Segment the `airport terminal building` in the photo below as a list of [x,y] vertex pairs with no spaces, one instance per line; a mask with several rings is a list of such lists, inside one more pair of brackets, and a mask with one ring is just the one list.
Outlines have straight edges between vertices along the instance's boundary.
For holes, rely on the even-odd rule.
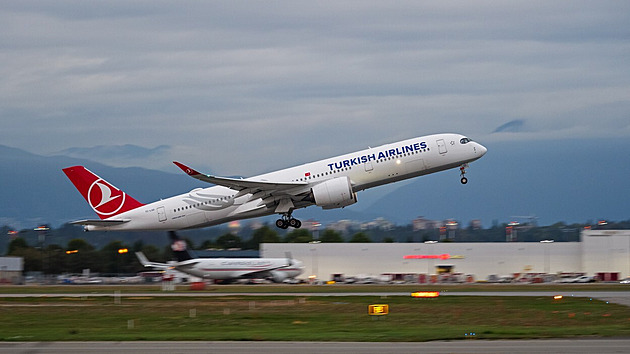
[[442,274],[447,278],[452,274],[457,274],[460,279],[475,280],[485,280],[503,276],[515,276],[549,274],[569,276],[580,274],[594,276],[599,275],[602,279],[612,281],[630,276],[630,230],[583,230],[579,242],[554,242],[550,240],[539,242],[461,243],[443,243],[439,242],[415,243],[318,243],[314,242],[306,244],[267,243],[261,245],[261,257],[284,257],[288,251],[292,257],[301,260],[305,266],[304,277],[315,275],[318,279],[326,281],[332,279],[333,275],[354,276],[393,276],[393,280],[403,277],[407,280],[416,277],[421,281],[435,274]]

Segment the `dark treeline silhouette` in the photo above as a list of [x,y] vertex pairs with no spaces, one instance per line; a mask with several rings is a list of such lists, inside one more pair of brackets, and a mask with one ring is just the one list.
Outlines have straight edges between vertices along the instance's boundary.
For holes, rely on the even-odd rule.
[[[81,228],[67,223],[58,228],[25,229],[15,232],[8,226],[0,227],[4,242],[0,242],[0,255],[24,257],[24,271],[40,271],[47,274],[78,273],[87,268],[94,272],[109,274],[135,273],[144,269],[136,259],[135,252],[142,251],[152,261],[163,262],[173,259],[167,232],[83,232]],[[414,231],[411,225],[392,227],[388,229],[377,228],[342,232],[326,229],[313,232],[305,228],[284,230],[279,230],[272,226],[265,225],[254,230],[250,228],[234,229],[219,227],[178,232],[187,243],[189,249],[217,249],[224,250],[237,249],[258,250],[261,243],[305,243],[314,241],[327,242],[418,242],[432,241],[453,242],[506,242],[506,224],[496,224],[487,229],[470,227],[448,230],[441,228]],[[630,229],[630,220],[619,222],[609,222],[603,225],[589,223],[568,225],[561,222],[547,226],[541,226],[522,224],[513,228],[516,232],[516,242],[537,242],[550,239],[559,242],[578,242],[581,230],[587,228],[598,229]]]

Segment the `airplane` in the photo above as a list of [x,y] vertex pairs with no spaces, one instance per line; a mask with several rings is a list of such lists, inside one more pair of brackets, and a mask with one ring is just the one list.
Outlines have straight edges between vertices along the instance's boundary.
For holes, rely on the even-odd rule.
[[170,231],[169,235],[172,241],[171,247],[177,261],[166,263],[150,262],[142,252],[136,252],[136,256],[143,266],[165,270],[176,270],[200,278],[213,280],[224,283],[228,283],[240,279],[269,279],[279,284],[288,279],[293,279],[304,272],[303,263],[287,254],[287,258],[197,258],[188,251],[185,241],[179,238],[174,231]]
[[357,192],[382,185],[459,167],[462,185],[469,182],[465,175],[468,164],[482,157],[488,151],[484,146],[460,134],[445,133],[418,137],[367,149],[243,179],[220,177],[201,173],[179,162],[173,162],[190,177],[216,185],[205,188],[198,188],[183,194],[147,204],[140,202],[82,166],[65,167],[63,171],[100,218],[75,221],[71,223],[83,225],[85,231],[176,230],[207,227],[237,220],[277,214],[281,216],[274,224],[281,229],[301,227],[301,221],[292,217],[292,211],[314,205],[327,209],[341,208],[357,203]]

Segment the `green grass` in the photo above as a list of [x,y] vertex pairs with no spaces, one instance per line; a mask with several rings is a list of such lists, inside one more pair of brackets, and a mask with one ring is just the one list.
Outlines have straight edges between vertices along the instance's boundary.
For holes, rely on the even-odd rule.
[[[466,339],[490,339],[630,336],[630,308],[587,298],[568,297],[558,301],[548,297],[515,297],[447,296],[434,299],[416,299],[405,296],[383,298],[366,296],[332,297],[258,296],[238,296],[217,297],[123,297],[118,305],[112,298],[91,297],[84,299],[73,297],[0,298],[0,341],[67,341],[184,340],[243,340],[247,341],[270,340],[311,341],[420,341]],[[389,304],[391,314],[377,318],[368,317],[367,306],[376,303]]]

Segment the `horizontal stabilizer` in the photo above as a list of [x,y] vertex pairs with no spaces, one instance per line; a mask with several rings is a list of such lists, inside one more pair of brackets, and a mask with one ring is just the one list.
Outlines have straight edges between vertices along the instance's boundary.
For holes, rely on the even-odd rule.
[[168,264],[164,263],[153,262],[149,261],[147,257],[142,253],[144,252],[136,252],[136,255],[139,261],[143,266],[147,267],[151,267],[165,270],[169,268],[170,267]]
[[112,226],[128,222],[131,220],[129,219],[115,219],[113,220],[109,219],[103,220],[88,219],[84,220],[80,220],[71,222],[71,224],[82,225],[89,226],[87,225],[102,226]]

